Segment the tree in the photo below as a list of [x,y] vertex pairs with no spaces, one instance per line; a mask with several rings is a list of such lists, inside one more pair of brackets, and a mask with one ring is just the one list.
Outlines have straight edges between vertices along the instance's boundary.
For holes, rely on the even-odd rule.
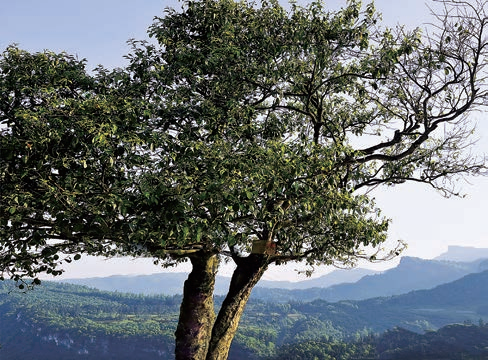
[[[156,19],[149,32],[157,44],[133,41],[127,68],[109,71],[99,67],[91,76],[85,71],[84,63],[65,54],[41,53],[31,54],[10,46],[0,59],[1,184],[0,201],[0,263],[3,274],[19,280],[45,272],[58,275],[63,262],[79,259],[80,254],[146,256],[166,266],[189,260],[193,266],[185,285],[176,337],[176,359],[225,359],[250,293],[269,265],[297,261],[313,266],[334,263],[353,265],[358,258],[379,259],[378,253],[368,254],[366,249],[378,249],[386,239],[388,220],[381,216],[367,190],[380,185],[391,186],[409,181],[427,183],[447,196],[458,193],[454,183],[461,176],[481,174],[485,161],[471,156],[466,150],[470,143],[469,115],[485,103],[485,2],[443,1],[446,13],[436,16],[436,31],[431,35],[415,31],[380,29],[374,7],[351,0],[344,9],[330,13],[319,0],[303,7],[291,3],[289,11],[273,0],[256,3],[227,0],[186,1],[181,11],[169,10],[164,17]],[[219,262],[232,260],[236,265],[227,296],[216,318],[212,296]]]

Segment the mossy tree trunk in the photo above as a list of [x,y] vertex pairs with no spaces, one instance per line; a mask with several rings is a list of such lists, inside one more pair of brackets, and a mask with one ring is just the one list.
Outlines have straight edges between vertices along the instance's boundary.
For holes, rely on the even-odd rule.
[[190,256],[192,266],[192,270],[184,284],[183,297],[177,329],[175,333],[176,340],[175,355],[175,360],[205,360],[213,326],[215,319],[215,314],[213,296],[216,275],[218,267],[218,257],[212,253],[199,252],[197,255]]
[[250,254],[248,257],[239,259],[237,266],[232,277],[228,293],[219,312],[213,328],[206,359],[209,360],[223,360],[227,359],[230,347],[246,304],[250,296],[252,289],[260,279],[267,268],[269,257],[261,254]]

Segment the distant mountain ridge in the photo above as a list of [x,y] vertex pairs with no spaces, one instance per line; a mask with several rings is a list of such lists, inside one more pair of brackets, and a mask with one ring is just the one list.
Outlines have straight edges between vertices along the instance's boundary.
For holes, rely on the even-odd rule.
[[404,294],[414,290],[429,289],[461,278],[466,275],[479,272],[488,269],[488,260],[484,259],[464,263],[460,262],[429,260],[411,257],[403,257],[398,266],[378,274],[368,275],[351,284],[339,284],[324,288],[299,289],[293,290],[263,288],[259,284],[253,291],[253,296],[266,301],[279,298],[281,302],[294,301],[310,301],[314,299],[321,299],[332,302],[343,300],[362,300],[370,298]]
[[488,248],[465,247],[463,246],[452,245],[448,246],[448,250],[444,253],[433,259],[436,260],[452,261],[461,262],[469,262],[484,258],[488,258]]
[[[189,274],[182,272],[176,272],[174,273],[160,273],[148,275],[116,275],[105,277],[99,277],[75,279],[70,279],[58,280],[61,282],[91,287],[102,290],[108,291],[133,293],[149,295],[156,294],[174,295],[182,293],[183,285]],[[342,283],[353,283],[359,280],[365,276],[379,273],[376,271],[359,268],[347,270],[336,270],[320,277],[296,282],[263,280],[259,282],[259,287],[286,289],[306,289],[316,287],[327,287]],[[230,277],[217,276],[215,288],[215,295],[221,295],[226,294],[230,283]]]
[[412,291],[406,294],[388,297],[380,297],[357,301],[343,301],[332,303],[319,299],[308,303],[298,302],[309,313],[321,313],[316,317],[320,320],[330,320],[335,327],[347,328],[353,326],[358,329],[369,328],[376,332],[380,332],[398,326],[414,331],[419,332],[430,329],[434,330],[448,324],[468,322],[477,322],[481,319],[486,322],[488,318],[488,269],[482,272],[470,274],[452,282],[440,285],[432,289]]
[[[261,280],[253,291],[252,298],[284,302],[291,301],[310,301],[314,299],[322,299],[333,302],[343,300],[360,300],[382,296],[389,296],[403,294],[414,290],[427,289],[456,280],[468,274],[479,272],[488,269],[488,259],[480,259],[469,262],[459,262],[443,260],[428,260],[412,257],[403,257],[398,266],[380,273],[364,269],[338,270],[316,279],[309,279],[299,282],[271,281]],[[182,294],[183,284],[187,277],[187,273],[159,273],[161,274],[128,276],[120,275],[102,278],[68,279],[62,282],[88,286],[102,290],[143,294],[162,294],[169,295]],[[215,295],[222,295],[226,293],[229,285],[230,278],[218,276],[216,282]],[[443,258],[449,258],[448,253],[444,254]],[[483,255],[483,251],[477,253]]]
[[327,287],[344,283],[353,283],[368,275],[379,274],[379,271],[361,268],[353,268],[351,269],[338,269],[319,277],[294,282],[288,281],[282,281],[260,280],[259,285],[260,287],[269,288],[294,289],[306,289],[316,287],[326,288]]

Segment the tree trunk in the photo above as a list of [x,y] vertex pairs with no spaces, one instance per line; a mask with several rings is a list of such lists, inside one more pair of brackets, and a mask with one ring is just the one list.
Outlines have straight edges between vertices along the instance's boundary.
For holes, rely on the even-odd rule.
[[218,265],[218,257],[212,253],[199,252],[199,253],[190,257],[192,265],[192,270],[184,284],[183,297],[177,329],[175,333],[176,340],[175,347],[175,360],[205,360],[211,333],[215,318],[215,314],[213,296],[215,281]]
[[214,325],[206,359],[209,360],[223,360],[227,359],[229,350],[233,339],[237,330],[238,324],[246,304],[250,296],[252,289],[260,279],[268,266],[268,256],[260,254],[250,254],[248,257],[239,259],[231,280],[229,291],[221,307]]

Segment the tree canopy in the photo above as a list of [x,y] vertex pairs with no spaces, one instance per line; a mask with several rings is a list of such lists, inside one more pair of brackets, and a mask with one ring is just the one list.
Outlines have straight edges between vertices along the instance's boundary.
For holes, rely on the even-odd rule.
[[[471,144],[469,115],[487,101],[485,68],[485,1],[475,3],[445,0],[445,14],[436,14],[435,33],[381,28],[373,5],[350,0],[343,9],[331,13],[320,0],[301,7],[293,2],[287,9],[275,1],[235,2],[231,0],[186,1],[181,11],[169,10],[149,27],[155,42],[132,41],[128,67],[87,73],[84,63],[67,54],[46,52],[32,54],[11,45],[0,57],[0,271],[16,280],[42,273],[60,274],[63,262],[79,259],[80,254],[148,256],[166,265],[190,259],[194,267],[186,286],[182,312],[202,305],[208,314],[205,339],[232,339],[232,331],[225,336],[218,328],[234,328],[252,288],[270,263],[301,261],[313,266],[322,264],[354,264],[367,247],[378,248],[387,239],[388,220],[381,216],[367,190],[379,185],[390,186],[408,181],[427,183],[447,195],[456,193],[455,181],[459,176],[479,174],[485,168],[484,159],[473,157],[466,149]],[[216,321],[211,303],[194,304],[196,287],[208,300],[221,259],[232,259],[238,265],[228,295]]]

